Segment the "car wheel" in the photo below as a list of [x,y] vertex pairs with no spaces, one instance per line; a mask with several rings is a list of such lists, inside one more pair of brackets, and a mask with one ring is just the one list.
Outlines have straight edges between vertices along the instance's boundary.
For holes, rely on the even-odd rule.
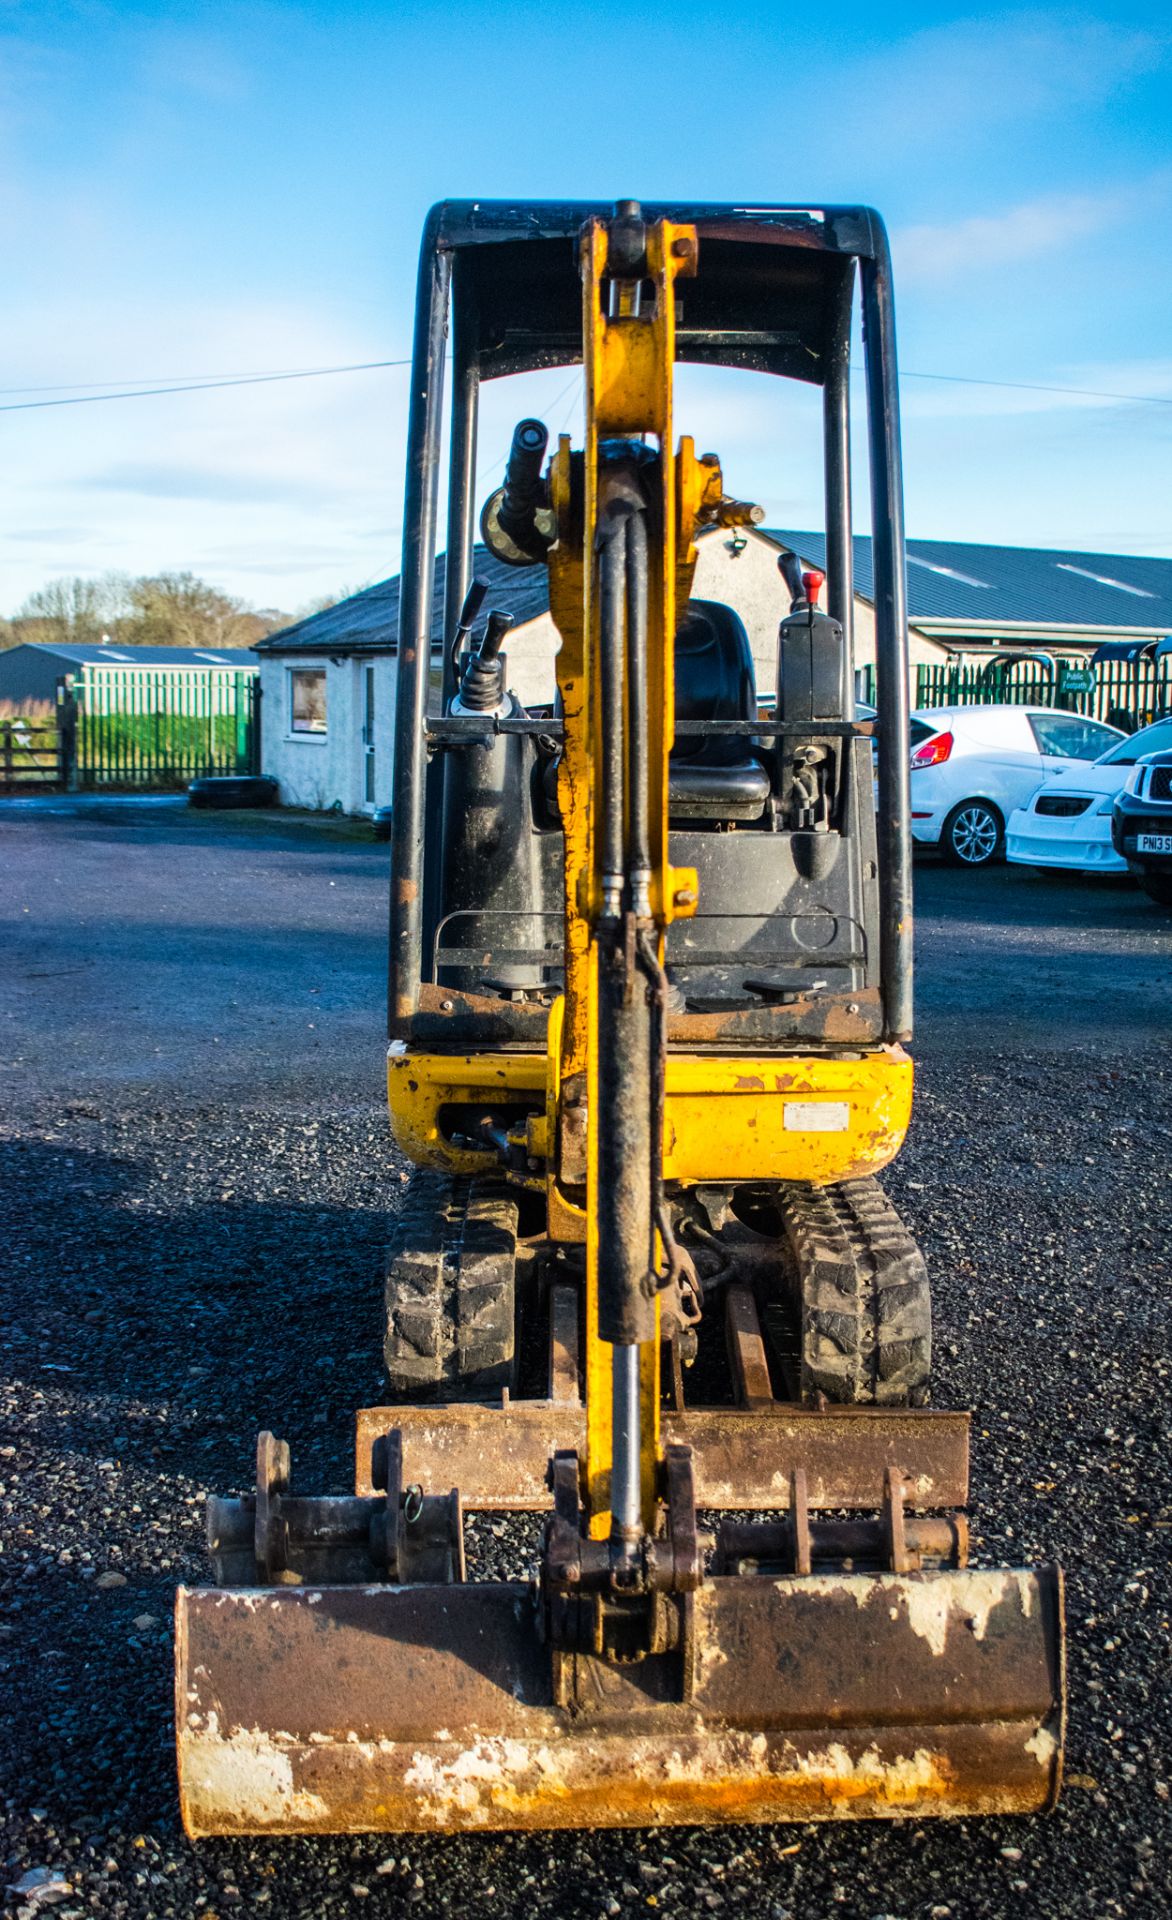
[[949,864],[970,868],[983,866],[993,861],[1001,850],[1004,822],[997,809],[985,801],[974,799],[963,802],[951,812],[945,822],[940,841],[940,852]]
[[1148,869],[1142,875],[1141,884],[1151,899],[1159,905],[1172,907],[1172,873],[1162,873]]

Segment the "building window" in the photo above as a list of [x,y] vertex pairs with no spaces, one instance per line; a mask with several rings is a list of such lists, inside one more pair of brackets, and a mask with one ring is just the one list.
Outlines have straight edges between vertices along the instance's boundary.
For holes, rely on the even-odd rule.
[[327,728],[327,676],[324,668],[291,669],[289,673],[290,687],[290,731],[295,734],[325,735]]

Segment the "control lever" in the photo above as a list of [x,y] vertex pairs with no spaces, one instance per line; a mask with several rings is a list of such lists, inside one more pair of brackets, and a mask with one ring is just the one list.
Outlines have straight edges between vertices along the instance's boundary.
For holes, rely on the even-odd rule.
[[488,588],[486,583],[473,579],[468,588],[461,608],[451,646],[451,658],[454,668],[458,668],[459,659],[487,595]]
[[501,525],[516,539],[532,531],[533,514],[540,503],[542,467],[548,441],[548,431],[541,420],[529,418],[521,421],[515,429],[508,459],[498,517]]
[[796,553],[788,551],[779,555],[777,565],[790,595],[792,612],[801,612],[807,607],[806,590],[800,561]]
[[476,651],[468,656],[461,680],[457,701],[458,709],[466,713],[491,713],[500,708],[504,698],[504,662],[500,657],[501,644],[513,624],[513,614],[496,610],[490,614],[484,634]]
[[503,639],[514,623],[514,616],[508,612],[494,611],[490,615],[476,656],[479,665],[487,665],[497,659]]
[[779,554],[778,565],[791,599],[791,613],[798,614],[811,610],[818,611],[818,599],[825,581],[825,573],[817,569],[803,570],[798,556],[791,551]]

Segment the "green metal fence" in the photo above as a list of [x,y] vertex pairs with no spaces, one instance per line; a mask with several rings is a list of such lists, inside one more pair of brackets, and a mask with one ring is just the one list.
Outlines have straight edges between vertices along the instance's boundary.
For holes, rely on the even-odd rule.
[[80,788],[180,788],[199,776],[259,772],[259,675],[219,668],[160,669],[113,665],[91,668],[71,688],[76,704],[75,781]]
[[1155,662],[1149,657],[1133,661],[1107,660],[1092,668],[1057,661],[1054,673],[1035,660],[1004,664],[993,660],[977,666],[921,665],[916,670],[916,707],[1009,703],[1056,707],[1086,715],[1130,731],[1172,711],[1172,655]]

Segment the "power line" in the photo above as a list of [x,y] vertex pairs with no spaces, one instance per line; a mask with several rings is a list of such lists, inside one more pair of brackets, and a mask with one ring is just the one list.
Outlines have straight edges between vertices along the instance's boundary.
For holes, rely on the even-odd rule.
[[[905,378],[972,385],[1010,390],[1090,397],[1134,403],[1172,406],[1172,396],[1141,395],[1105,390],[1097,390],[1071,386],[989,380],[976,377],[924,372],[900,368],[900,379]],[[862,372],[861,367],[852,371]]]
[[14,395],[62,393],[72,395],[84,395],[100,389],[131,388],[143,379],[197,386],[227,378],[265,377],[277,374],[301,374],[319,370],[295,369],[254,369],[229,376],[222,373],[138,376],[113,380],[64,382],[8,388],[0,388],[0,396]]
[[[410,357],[344,365],[223,377],[194,377],[170,384],[115,391],[70,392],[67,397],[0,403],[0,412],[34,410],[258,385],[409,366]],[[1147,395],[1064,385],[1000,380],[900,368],[900,378],[976,386],[984,388],[1086,397],[1125,403],[1172,406],[1172,396]],[[60,393],[60,387],[2,389],[8,392]],[[121,382],[81,383],[94,387],[123,387]],[[851,370],[860,375],[864,369],[855,365]],[[560,392],[553,404],[562,398]]]
[[[476,476],[473,486],[480,486],[480,482],[495,472],[503,472],[510,451],[506,446],[502,453],[494,453],[494,457],[485,463]],[[572,375],[557,392],[546,408],[546,413],[552,413],[556,406],[584,377],[581,367],[575,367]],[[565,423],[574,404],[571,396],[571,403],[561,418],[561,425]],[[556,433],[562,428],[555,428]]]
[[405,358],[289,372],[242,376],[144,388],[116,393],[91,393],[68,398],[18,402],[0,405],[0,412],[32,410],[108,402],[128,399],[262,384],[409,365],[411,359]]

